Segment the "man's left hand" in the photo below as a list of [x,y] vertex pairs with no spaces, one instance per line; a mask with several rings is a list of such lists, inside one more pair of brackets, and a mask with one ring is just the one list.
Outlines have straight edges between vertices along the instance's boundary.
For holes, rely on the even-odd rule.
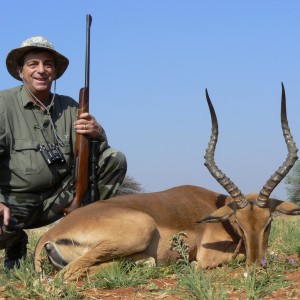
[[75,127],[77,133],[88,135],[92,138],[99,139],[103,130],[102,127],[93,116],[88,113],[82,113],[79,117],[79,119],[74,122],[74,129]]

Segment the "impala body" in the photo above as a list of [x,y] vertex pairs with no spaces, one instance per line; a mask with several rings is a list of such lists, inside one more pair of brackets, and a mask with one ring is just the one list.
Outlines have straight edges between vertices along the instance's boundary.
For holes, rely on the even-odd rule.
[[45,247],[49,259],[56,268],[62,268],[65,279],[75,279],[82,275],[95,273],[99,268],[107,266],[115,259],[125,257],[138,261],[151,258],[158,262],[169,262],[178,257],[178,253],[169,249],[170,241],[174,235],[184,231],[187,235],[187,242],[189,246],[189,257],[191,261],[196,261],[197,268],[215,267],[237,256],[246,256],[247,265],[263,259],[267,248],[272,219],[272,215],[275,211],[289,215],[300,215],[300,207],[295,204],[270,198],[271,192],[289,171],[297,159],[297,148],[290,133],[286,116],[284,87],[282,85],[282,98],[281,119],[283,131],[288,150],[288,156],[285,162],[272,176],[258,194],[251,194],[244,196],[231,180],[219,170],[214,161],[214,155],[218,134],[218,127],[216,114],[206,91],[206,95],[212,119],[212,134],[206,151],[205,164],[210,172],[230,195],[223,195],[197,186],[180,186],[162,192],[126,195],[114,198],[108,201],[94,203],[76,210],[66,217],[42,236],[35,249],[35,270],[41,273],[41,252]]

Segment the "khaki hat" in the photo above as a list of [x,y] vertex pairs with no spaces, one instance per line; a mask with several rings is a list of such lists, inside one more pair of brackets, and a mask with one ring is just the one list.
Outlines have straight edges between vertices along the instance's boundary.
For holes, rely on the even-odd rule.
[[29,52],[34,49],[39,49],[47,51],[53,54],[55,60],[56,66],[56,79],[60,78],[68,67],[69,61],[65,56],[54,50],[53,44],[45,38],[41,36],[36,36],[28,39],[23,42],[19,48],[14,49],[7,54],[6,63],[7,69],[11,76],[18,80],[22,80],[19,76],[18,69],[18,64],[25,54]]

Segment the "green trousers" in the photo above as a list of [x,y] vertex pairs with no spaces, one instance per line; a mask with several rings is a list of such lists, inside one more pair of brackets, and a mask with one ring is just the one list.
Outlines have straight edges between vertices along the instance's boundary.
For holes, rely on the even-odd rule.
[[[6,247],[18,242],[18,237],[20,234],[20,230],[36,228],[44,226],[52,223],[63,217],[63,209],[69,205],[73,198],[73,194],[68,187],[71,180],[71,175],[63,180],[55,189],[42,193],[16,193],[4,194],[6,203],[5,203],[10,209],[11,218],[9,226],[2,226],[3,221],[0,219],[1,230],[0,233],[0,249],[5,249]],[[126,174],[127,168],[127,164],[125,156],[120,152],[112,148],[108,148],[99,156],[97,173],[98,177],[98,188],[100,197],[100,201],[114,197]],[[85,196],[84,205],[89,204],[89,190]]]

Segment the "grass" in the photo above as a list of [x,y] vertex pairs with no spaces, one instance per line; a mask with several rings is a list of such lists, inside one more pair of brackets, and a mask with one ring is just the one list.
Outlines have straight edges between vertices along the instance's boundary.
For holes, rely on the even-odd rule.
[[292,283],[285,280],[285,274],[294,271],[300,271],[300,261],[292,263],[286,259],[281,259],[270,254],[268,257],[268,267],[258,269],[255,265],[252,270],[246,271],[244,263],[235,261],[227,266],[225,266],[211,270],[204,270],[197,272],[191,269],[187,269],[184,273],[178,275],[178,292],[182,299],[204,299],[211,300],[216,299],[220,300],[231,299],[244,299],[255,300],[262,299],[266,296],[279,289],[288,287],[292,288]]
[[86,283],[89,288],[110,289],[116,288],[125,287],[135,286],[147,283],[147,279],[157,278],[161,276],[158,268],[148,267],[144,265],[135,265],[133,261],[127,260],[122,260],[117,262],[110,267],[102,270]]
[[28,258],[21,262],[21,268],[6,272],[0,264],[0,299],[87,299],[85,292],[92,289],[108,290],[118,288],[147,285],[150,292],[156,293],[160,290],[153,280],[159,278],[176,278],[177,286],[165,293],[172,294],[180,299],[205,299],[209,300],[242,299],[256,300],[261,299],[281,288],[293,289],[293,283],[286,280],[286,274],[293,272],[300,272],[300,241],[299,236],[300,218],[294,217],[278,217],[274,219],[270,236],[268,254],[263,268],[254,268],[247,272],[243,261],[234,260],[228,265],[216,269],[197,272],[188,264],[188,250],[185,233],[181,232],[174,236],[169,245],[173,250],[177,251],[181,258],[178,262],[168,266],[151,267],[143,265],[135,265],[132,261],[122,260],[108,268],[102,270],[94,277],[84,279],[80,284],[70,283],[66,284],[59,276],[55,276],[50,265],[44,267],[46,274],[42,279],[34,272],[31,254],[38,239],[47,228],[28,231],[30,241]]
[[1,272],[0,278],[2,286],[2,292],[4,292],[0,294],[6,297],[6,299],[43,299],[47,300],[54,299],[81,299],[80,291],[79,291],[74,283],[66,285],[63,282],[62,278],[58,277],[47,277],[46,279],[42,279],[34,272],[33,268],[33,264],[32,260],[28,259],[26,260],[22,260],[21,263],[20,268],[9,272],[5,271]]
[[296,255],[300,257],[300,236],[299,231],[300,225],[300,217],[289,217],[283,216],[276,218],[272,225],[272,229],[269,242],[270,248],[272,250],[278,254],[289,255]]

